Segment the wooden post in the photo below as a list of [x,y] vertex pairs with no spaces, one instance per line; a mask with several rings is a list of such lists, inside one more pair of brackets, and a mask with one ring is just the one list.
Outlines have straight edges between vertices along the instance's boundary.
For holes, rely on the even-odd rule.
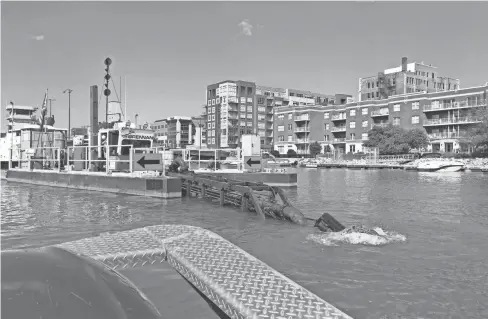
[[187,197],[191,197],[191,181],[189,180],[187,180]]
[[201,192],[201,198],[204,199],[206,195],[205,192],[205,186],[202,182],[200,186]]
[[241,200],[241,211],[244,212],[247,210],[246,197],[246,193],[244,193],[243,195],[242,193]]
[[225,192],[224,188],[223,190],[222,188],[220,191],[220,206],[224,206]]
[[263,219],[265,219],[265,216],[260,206],[259,202],[256,197],[255,194],[250,191],[249,194],[250,198],[252,198],[254,205],[255,209],[259,216]]

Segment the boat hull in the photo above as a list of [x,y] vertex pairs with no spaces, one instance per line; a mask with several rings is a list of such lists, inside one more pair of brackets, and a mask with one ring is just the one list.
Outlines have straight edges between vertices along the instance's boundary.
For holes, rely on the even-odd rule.
[[463,164],[444,164],[442,165],[429,165],[419,166],[416,170],[423,172],[453,172],[464,171],[465,167]]

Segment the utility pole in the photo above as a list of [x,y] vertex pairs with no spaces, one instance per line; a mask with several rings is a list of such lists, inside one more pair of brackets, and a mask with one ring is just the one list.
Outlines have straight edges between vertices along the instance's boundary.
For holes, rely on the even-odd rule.
[[48,99],[50,103],[49,104],[49,116],[52,117],[52,101],[56,101],[56,99],[52,98],[50,98]]
[[71,117],[70,97],[73,90],[71,89],[67,89],[63,91],[63,94],[68,93],[69,98],[68,111],[69,112],[68,117],[68,138],[72,137],[71,136],[71,127],[70,123]]

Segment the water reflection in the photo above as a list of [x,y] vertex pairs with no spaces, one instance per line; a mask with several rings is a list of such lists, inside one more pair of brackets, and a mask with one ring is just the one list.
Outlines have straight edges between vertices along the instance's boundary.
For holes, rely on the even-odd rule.
[[358,224],[380,227],[407,236],[406,242],[388,244],[379,248],[368,248],[341,242],[336,248],[308,240],[312,234],[321,235],[316,229],[296,226],[273,220],[260,221],[255,215],[199,199],[186,199],[165,200],[101,193],[2,182],[1,215],[2,249],[40,246],[97,235],[103,232],[124,230],[164,223],[179,223],[207,228],[236,244],[328,301],[342,308],[354,318],[418,317],[441,318],[486,318],[488,311],[486,272],[488,225],[488,175],[471,173],[420,173],[391,170],[374,170],[312,169],[299,171],[298,188],[284,189],[291,201],[309,216],[317,218],[324,212],[329,212],[345,225]]
[[463,179],[463,176],[467,173],[459,172],[418,172],[419,179],[420,179],[425,182],[434,183],[438,182],[445,183],[461,183]]

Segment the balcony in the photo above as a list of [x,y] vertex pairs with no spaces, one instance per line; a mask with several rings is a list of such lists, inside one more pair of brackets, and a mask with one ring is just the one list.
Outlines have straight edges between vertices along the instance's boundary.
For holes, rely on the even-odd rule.
[[346,115],[344,114],[334,114],[336,115],[332,115],[331,120],[334,121],[339,121],[346,120]]
[[310,118],[309,114],[302,114],[304,115],[295,116],[295,121],[309,121],[310,119]]
[[294,132],[310,132],[310,128],[308,127],[295,127]]
[[337,127],[333,127],[331,130],[331,132],[335,133],[340,132],[346,132],[346,126],[335,126]]
[[297,144],[302,144],[309,143],[312,141],[309,139],[296,139],[295,142]]
[[446,118],[434,119],[424,120],[423,125],[426,126],[449,125],[470,124],[474,124],[482,122],[481,121],[473,117],[454,117],[450,118]]
[[346,138],[334,138],[332,141],[332,143],[337,144],[341,143],[345,143],[346,142]]
[[432,112],[446,110],[461,109],[466,108],[470,108],[482,106],[486,106],[486,102],[485,100],[481,100],[473,103],[468,103],[468,101],[457,101],[453,103],[442,103],[426,105],[423,107],[423,111],[426,112]]
[[389,116],[389,110],[376,110],[371,112],[371,117],[380,117]]
[[385,128],[390,124],[388,123],[374,123],[372,124],[371,125],[371,129],[375,128],[373,127],[378,127]]
[[429,139],[432,141],[432,140],[449,139],[453,139],[464,138],[465,136],[456,132],[450,132],[448,133],[434,133],[428,134]]
[[237,98],[235,97],[229,97],[227,102],[230,104],[237,104],[238,102]]
[[285,140],[287,141],[279,141],[275,142],[275,144],[280,145],[293,144],[297,141],[294,139],[290,140],[292,141]]

